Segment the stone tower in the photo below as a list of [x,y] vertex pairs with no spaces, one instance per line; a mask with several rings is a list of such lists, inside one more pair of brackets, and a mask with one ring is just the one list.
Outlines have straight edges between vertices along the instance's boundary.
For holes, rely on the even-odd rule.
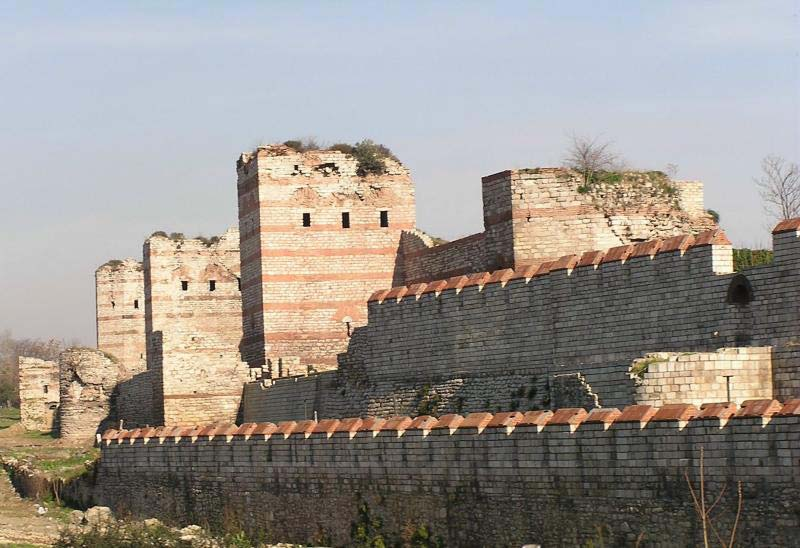
[[142,263],[131,259],[109,261],[95,271],[96,291],[97,349],[114,356],[120,363],[120,380],[126,379],[145,370],[146,366],[144,278]]
[[396,262],[401,232],[415,226],[414,189],[408,171],[395,160],[387,158],[385,173],[378,175],[360,175],[358,160],[339,151],[319,150],[301,153],[282,145],[270,145],[241,155],[237,164],[242,270],[243,330],[243,357],[253,366],[271,365],[272,376],[290,375],[336,368],[336,354],[345,350],[352,330],[366,322],[366,300],[375,289],[401,281]]
[[248,378],[247,366],[240,360],[239,347],[241,340],[241,297],[239,293],[239,238],[236,229],[230,229],[220,237],[211,239],[185,238],[181,235],[154,234],[144,243],[144,257],[146,312],[147,361],[153,387],[153,420],[160,424],[193,424],[204,421],[222,420],[231,422],[236,419],[243,384]]

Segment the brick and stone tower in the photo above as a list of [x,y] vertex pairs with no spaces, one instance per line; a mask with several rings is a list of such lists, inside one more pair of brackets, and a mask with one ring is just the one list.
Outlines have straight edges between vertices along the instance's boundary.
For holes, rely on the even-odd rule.
[[607,174],[599,180],[586,185],[578,173],[560,168],[536,168],[505,171],[482,178],[484,213],[486,263],[489,269],[513,267],[589,250],[602,249],[681,234],[694,234],[717,227],[716,223],[704,209],[702,183],[694,181],[672,181],[661,172],[627,172]]
[[241,340],[241,298],[239,290],[239,237],[236,229],[230,229],[221,237],[208,240],[184,238],[178,235],[154,234],[144,244],[146,327],[148,368],[153,383],[153,420],[160,424],[192,424],[217,420],[234,421],[237,415],[243,383],[248,379],[248,367],[240,360],[239,347]]
[[272,376],[290,375],[336,368],[336,353],[345,351],[351,331],[366,322],[366,300],[374,290],[401,281],[396,262],[401,232],[415,226],[414,189],[408,171],[396,161],[387,158],[385,174],[361,176],[356,158],[342,152],[317,150],[300,153],[282,145],[270,145],[241,155],[237,164],[242,267],[243,327],[243,357],[253,366],[271,365]]
[[59,364],[56,362],[20,356],[18,361],[19,367],[19,391],[21,423],[26,430],[43,431],[49,431],[53,430],[60,399],[59,378]]
[[96,293],[97,348],[114,356],[120,363],[120,380],[124,380],[145,370],[146,365],[144,277],[142,263],[131,259],[109,261],[95,271]]

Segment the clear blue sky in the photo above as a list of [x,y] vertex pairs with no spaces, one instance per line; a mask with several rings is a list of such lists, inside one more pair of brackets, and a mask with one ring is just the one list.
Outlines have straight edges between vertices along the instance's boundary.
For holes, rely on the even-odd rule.
[[670,162],[679,165],[678,177],[705,181],[707,206],[721,212],[723,226],[738,245],[769,244],[766,222],[752,180],[764,155],[774,153],[799,162],[800,84],[798,69],[800,2],[700,2],[569,1],[533,2],[50,2],[0,2],[0,224],[5,240],[0,249],[0,327],[21,336],[73,338],[94,345],[94,268],[110,258],[140,257],[142,240],[156,229],[213,235],[236,223],[235,161],[239,152],[260,143],[312,135],[324,141],[352,141],[367,137],[387,144],[409,166],[417,183],[418,226],[449,239],[481,230],[480,176],[508,168],[559,164],[570,132],[606,135],[634,167],[660,169]]

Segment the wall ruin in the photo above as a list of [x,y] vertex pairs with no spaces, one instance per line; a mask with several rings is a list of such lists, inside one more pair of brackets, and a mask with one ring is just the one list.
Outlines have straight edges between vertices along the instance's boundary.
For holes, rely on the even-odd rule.
[[22,426],[27,430],[48,432],[54,429],[60,399],[59,392],[59,366],[57,362],[19,356],[19,383],[20,417]]
[[121,364],[115,359],[99,350],[87,348],[69,348],[59,355],[60,403],[58,422],[58,430],[60,438],[84,440],[93,439],[96,433],[101,432],[112,425],[112,395],[119,379]]
[[653,353],[634,361],[630,369],[630,374],[635,384],[634,402],[661,407],[666,404],[686,403],[698,405],[704,401],[726,401],[739,402],[773,397],[772,347],[721,348],[715,352],[689,352]]

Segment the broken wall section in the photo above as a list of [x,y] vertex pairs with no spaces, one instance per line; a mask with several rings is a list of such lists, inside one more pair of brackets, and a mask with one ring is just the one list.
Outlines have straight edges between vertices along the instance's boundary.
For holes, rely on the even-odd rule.
[[21,356],[19,360],[19,391],[21,424],[27,430],[48,432],[53,430],[57,416],[60,399],[59,390],[59,366],[56,362]]
[[59,355],[60,385],[59,436],[66,439],[88,440],[112,425],[112,395],[119,379],[120,363],[111,356],[99,350],[87,348],[70,348]]
[[652,353],[640,359],[634,360],[630,370],[631,377],[635,382],[635,403],[659,406],[667,404],[684,403],[696,405],[708,401],[729,401],[737,403],[757,399],[771,399],[773,395],[772,347],[761,347],[722,348],[714,352],[668,352]]

